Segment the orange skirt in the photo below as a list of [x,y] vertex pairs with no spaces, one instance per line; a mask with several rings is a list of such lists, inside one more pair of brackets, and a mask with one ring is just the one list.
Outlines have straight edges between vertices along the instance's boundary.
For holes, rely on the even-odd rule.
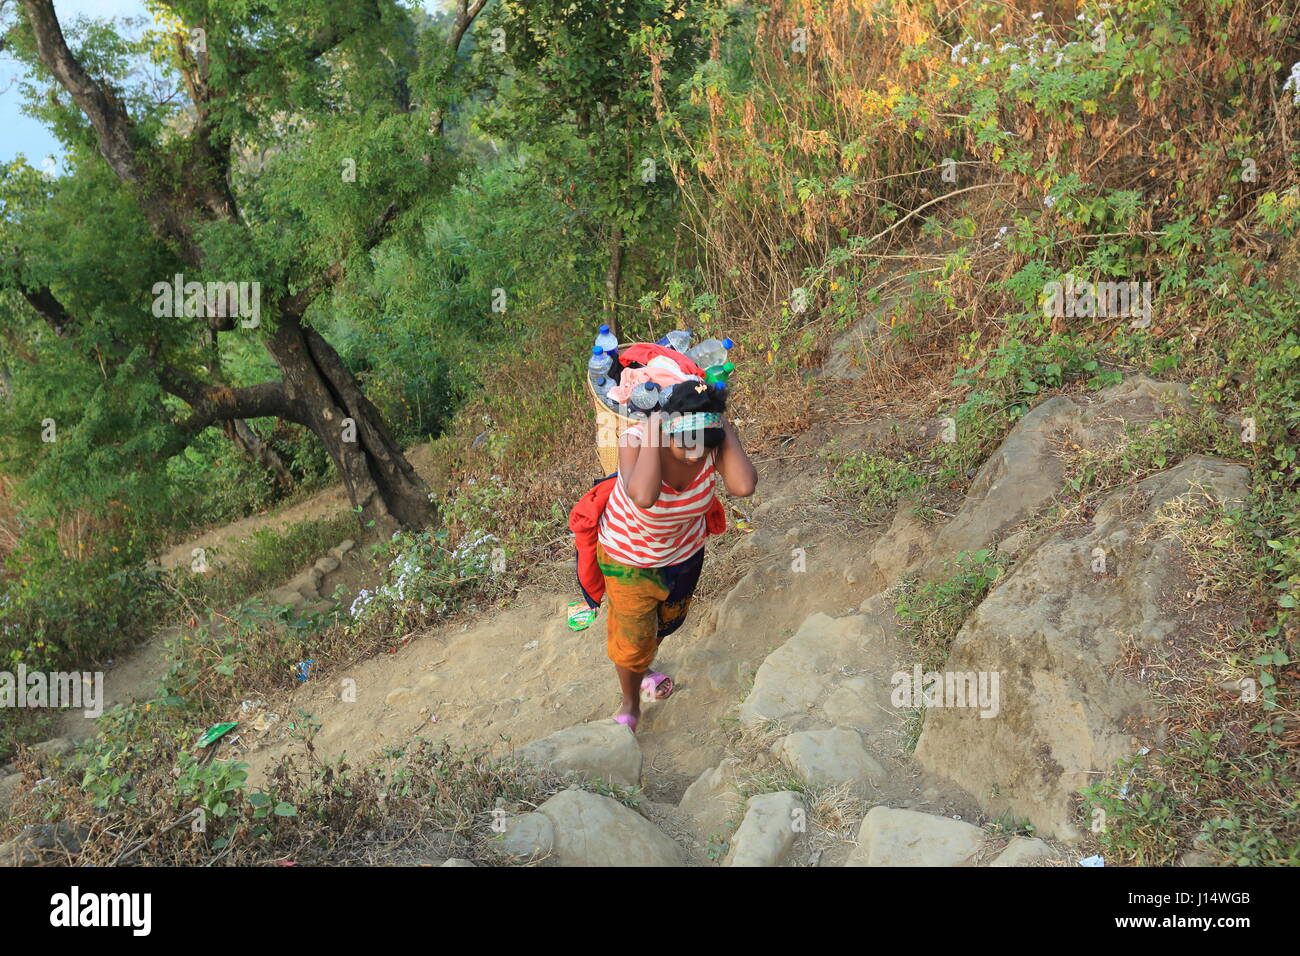
[[662,567],[636,567],[613,561],[597,541],[597,561],[604,577],[609,608],[607,654],[615,664],[637,673],[648,671],[662,639],[678,629],[684,621],[702,569],[704,553],[703,546],[681,563]]

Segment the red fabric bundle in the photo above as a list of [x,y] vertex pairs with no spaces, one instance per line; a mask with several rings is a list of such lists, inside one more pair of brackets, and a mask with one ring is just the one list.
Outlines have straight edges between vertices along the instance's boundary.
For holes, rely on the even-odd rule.
[[621,364],[626,366],[634,362],[646,366],[651,359],[657,356],[665,356],[675,361],[685,374],[704,379],[705,373],[692,359],[674,349],[649,343],[638,343],[619,350],[618,357]]

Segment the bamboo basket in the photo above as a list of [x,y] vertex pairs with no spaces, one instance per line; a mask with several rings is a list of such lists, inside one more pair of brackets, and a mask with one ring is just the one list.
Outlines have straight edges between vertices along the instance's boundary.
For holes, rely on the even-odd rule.
[[584,374],[584,379],[595,409],[596,435],[596,449],[603,476],[607,476],[617,471],[618,465],[618,442],[621,432],[639,420],[621,415],[608,407],[600,397],[589,374]]

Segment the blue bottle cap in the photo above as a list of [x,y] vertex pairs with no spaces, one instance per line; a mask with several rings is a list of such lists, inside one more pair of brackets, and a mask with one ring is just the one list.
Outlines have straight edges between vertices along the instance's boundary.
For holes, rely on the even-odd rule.
[[603,350],[598,346],[592,346],[592,352],[593,356],[601,354]]
[[731,349],[734,345],[733,341],[729,338],[724,338],[722,345],[726,349]]
[[601,324],[598,330],[600,334],[604,334],[609,332],[609,326],[606,324]]

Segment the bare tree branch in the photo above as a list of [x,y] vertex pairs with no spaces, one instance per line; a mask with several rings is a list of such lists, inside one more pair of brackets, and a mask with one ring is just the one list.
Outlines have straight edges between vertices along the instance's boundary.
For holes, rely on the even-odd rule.
[[457,0],[456,17],[449,39],[449,47],[453,58],[458,53],[461,42],[473,21],[486,5],[487,0],[476,0],[471,4],[466,0]]

